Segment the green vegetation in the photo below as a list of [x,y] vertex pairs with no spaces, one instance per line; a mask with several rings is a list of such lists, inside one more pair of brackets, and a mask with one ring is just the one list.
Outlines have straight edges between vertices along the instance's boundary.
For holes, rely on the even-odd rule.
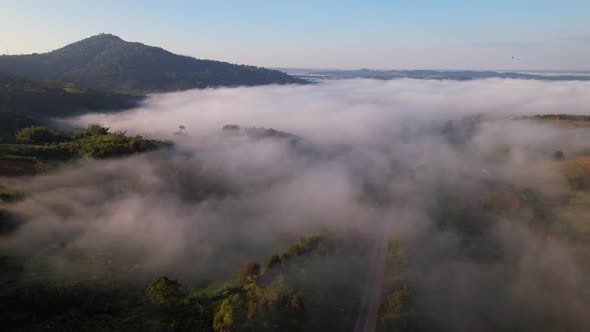
[[[72,82],[81,86],[94,88],[107,91],[116,91],[128,93],[142,93],[158,91],[169,91],[220,86],[230,86],[299,83],[306,82],[278,71],[263,68],[209,60],[201,60],[190,57],[173,54],[161,48],[148,46],[140,43],[128,42],[110,34],[101,34],[74,43],[49,53],[11,56],[0,56],[0,71],[36,80]],[[83,89],[73,86],[66,86],[61,90],[72,95],[78,95]]]
[[0,188],[0,202],[11,202],[15,201],[21,197],[22,196],[18,193],[10,191],[6,189]]
[[115,36],[102,34],[72,44],[50,53],[13,56],[0,55],[0,142],[14,142],[16,132],[23,128],[35,125],[45,125],[50,118],[78,115],[92,111],[97,112],[109,112],[131,108],[144,98],[143,94],[148,92],[177,90],[208,87],[298,83],[305,82],[280,72],[257,67],[232,64],[208,60],[201,60],[173,54],[160,48],[147,46],[139,43],[126,42]]
[[414,295],[409,286],[406,274],[407,266],[407,258],[402,246],[398,241],[390,240],[387,244],[385,259],[385,273],[382,304],[379,312],[378,331],[413,331],[416,327],[418,318],[414,312],[413,303]]
[[23,128],[16,134],[17,138],[22,144],[0,144],[0,175],[7,175],[31,173],[36,170],[45,168],[48,164],[60,161],[65,161],[82,157],[96,159],[119,157],[152,150],[161,147],[170,145],[172,143],[146,139],[139,137],[128,137],[125,132],[109,133],[108,129],[99,124],[91,124],[85,131],[71,137],[45,127],[35,126]]
[[[351,329],[354,321],[354,309],[360,300],[360,279],[351,266],[348,277],[338,276],[346,281],[342,285],[310,284],[307,280],[319,277],[314,267],[317,261],[325,261],[329,264],[344,251],[353,250],[358,255],[364,256],[364,252],[350,246],[346,241],[354,241],[355,237],[338,238],[328,237],[328,233],[323,232],[302,237],[283,252],[272,254],[265,261],[271,262],[281,257],[280,264],[266,264],[265,270],[261,271],[260,266],[254,261],[244,264],[240,270],[241,288],[226,288],[220,297],[215,297],[219,302],[213,318],[213,327],[215,331],[318,331]],[[321,320],[328,315],[340,316],[349,312],[353,317],[337,320]],[[345,293],[341,287],[349,288]]]
[[[350,253],[354,252],[362,259],[366,253],[355,246],[360,240],[353,234],[337,237],[319,233],[302,237],[287,250],[275,255],[289,254],[281,266],[263,272],[255,261],[245,262],[233,279],[193,288],[183,287],[178,281],[165,277],[158,277],[144,288],[130,284],[118,283],[86,282],[70,284],[43,282],[27,279],[26,260],[0,257],[0,270],[10,278],[0,280],[1,310],[5,313],[3,323],[8,330],[23,331],[43,331],[49,326],[58,330],[86,330],[153,331],[171,330],[176,331],[308,331],[351,330],[355,317],[354,310],[360,300],[360,292],[327,284],[309,282],[309,280],[322,280],[316,268],[318,263],[334,264],[334,260],[351,258]],[[355,265],[349,265],[350,274],[338,275],[348,287],[361,288]],[[320,243],[331,243],[330,250],[321,249]],[[325,317],[336,315],[341,318],[335,321]]]
[[112,93],[102,92],[94,90],[81,88],[75,85],[66,83],[33,81],[0,73],[0,142],[14,142],[16,133],[23,128],[36,125],[44,125],[50,118],[79,115],[91,111],[97,111],[101,112],[123,110],[134,106],[144,97]]
[[165,277],[160,277],[153,281],[149,286],[146,291],[146,295],[150,303],[158,305],[169,306],[180,303],[184,295],[181,289],[181,285],[177,281],[169,279]]
[[590,157],[581,157],[572,160],[568,160],[564,161],[560,164],[560,170],[562,174],[572,188],[576,190],[584,190],[590,188]]
[[415,316],[412,310],[414,296],[408,287],[403,286],[393,290],[384,297],[379,318],[380,322],[379,331],[409,331],[413,329],[413,324],[415,324]]
[[244,282],[254,282],[260,275],[260,266],[258,263],[254,262],[249,262],[245,264],[240,268],[240,279]]
[[42,124],[42,119],[36,116],[12,111],[0,111],[0,143],[9,142],[15,142],[15,135],[17,131],[25,127]]
[[320,233],[316,234],[311,234],[303,237],[298,241],[290,246],[288,250],[280,253],[271,255],[267,260],[265,264],[265,271],[267,271],[287,263],[290,261],[313,252],[320,254],[325,253],[328,249],[328,243],[324,233]]
[[41,117],[57,117],[77,115],[93,111],[109,111],[120,110],[133,107],[141,100],[142,96],[137,96],[99,91],[91,89],[82,88],[70,83],[31,80],[7,74],[0,70],[0,112],[14,112],[28,114]]
[[16,140],[21,143],[28,144],[44,144],[58,142],[63,141],[64,137],[58,132],[42,126],[32,126],[30,127],[26,127],[20,130],[16,134]]
[[[465,308],[463,294],[456,296],[442,287],[447,286],[454,291],[466,289],[467,297],[485,297],[486,301],[467,302],[482,305],[464,315],[481,315],[493,330],[533,330],[544,323],[552,330],[557,326],[570,326],[558,319],[547,323],[534,315],[538,312],[545,314],[548,307],[527,309],[527,315],[504,321],[486,321],[494,309],[530,305],[529,298],[544,305],[559,300],[559,290],[552,292],[557,274],[573,272],[559,269],[562,257],[588,262],[588,245],[590,238],[590,164],[588,156],[573,157],[560,153],[547,153],[545,161],[564,177],[569,187],[550,194],[525,186],[498,180],[486,174],[469,181],[474,191],[456,190],[456,183],[448,184],[445,178],[436,179],[429,204],[419,207],[425,218],[434,221],[424,233],[432,232],[436,237],[420,235],[415,239],[389,240],[383,248],[384,266],[382,295],[378,315],[378,331],[457,331],[452,324],[441,326],[440,318],[432,315],[447,315],[446,309],[433,314],[426,302],[434,297],[442,303],[459,303],[456,307]],[[90,281],[48,281],[43,274],[31,269],[32,261],[45,257],[0,257],[0,309],[4,314],[4,325],[7,330],[34,331],[46,330],[191,331],[348,331],[353,329],[361,306],[370,263],[368,258],[376,239],[350,231],[340,233],[323,231],[303,236],[285,247],[254,254],[235,266],[234,274],[215,275],[211,280],[184,281],[183,274],[157,277],[151,282],[124,284],[114,280]],[[92,124],[85,131],[69,136],[41,127],[26,128],[18,132],[20,144],[0,144],[0,162],[29,163],[44,167],[52,162],[81,158],[110,158],[153,149],[168,143],[128,137],[125,132],[111,132],[101,124]],[[24,221],[5,207],[18,201],[23,195],[0,188],[0,236],[16,231]],[[366,201],[387,204],[397,198],[376,184],[371,191],[366,190]],[[481,158],[499,164],[510,162],[510,147],[496,146]],[[219,185],[200,184],[186,191],[202,200],[215,194]],[[520,283],[516,290],[535,294],[523,300],[513,298],[513,289],[504,290],[499,286],[513,285],[513,277]],[[553,244],[563,239],[573,253],[561,257]],[[529,250],[523,260],[509,245],[519,250]],[[579,264],[573,274],[582,275],[585,264]],[[439,274],[449,273],[451,280],[437,280]],[[100,265],[104,257],[84,264]],[[542,270],[527,270],[543,262]],[[228,125],[224,130],[235,131],[237,126]],[[427,254],[438,249],[437,244],[446,251]],[[441,271],[440,264],[452,271]],[[479,291],[480,284],[489,290]]]
[[90,124],[87,128],[85,132],[82,133],[78,136],[83,137],[101,136],[109,134],[108,133],[109,129],[105,127],[100,124]]

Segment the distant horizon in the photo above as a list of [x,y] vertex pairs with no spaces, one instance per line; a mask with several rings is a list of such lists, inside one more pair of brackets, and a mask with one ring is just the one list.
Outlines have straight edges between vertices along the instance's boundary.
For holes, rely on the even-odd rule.
[[[257,66],[282,71],[286,70],[317,71],[337,71],[360,70],[365,69],[375,71],[393,71],[397,70],[404,71],[421,70],[444,71],[466,71],[483,72],[487,71],[504,72],[517,72],[546,73],[565,73],[590,74],[590,69],[515,69],[509,69],[487,68],[476,69],[470,68],[428,68],[418,67],[396,68],[371,68],[370,66],[352,67],[334,67],[330,68],[318,67],[277,66],[254,65]],[[82,40],[102,35],[109,35],[120,38],[124,41],[129,42],[137,42],[149,46],[162,48],[174,54],[201,59],[224,61],[224,60],[209,58],[203,58],[191,55],[178,53],[172,50],[167,49],[159,45],[155,45],[147,44],[141,41],[129,40],[114,33],[106,32],[101,32],[78,40],[72,41],[68,43],[50,50],[15,54],[1,53],[0,56],[6,55],[11,56],[39,54],[49,53]],[[248,63],[230,62],[231,63],[249,65],[253,65]]]
[[545,69],[479,69],[457,68],[449,68],[445,69],[441,68],[372,68],[368,67],[356,68],[315,68],[311,67],[307,68],[301,67],[267,67],[265,68],[276,70],[287,70],[332,71],[346,71],[363,70],[365,69],[373,71],[418,71],[422,70],[431,71],[447,71],[451,72],[456,71],[464,71],[483,72],[487,71],[502,72],[509,72],[514,73],[519,72],[542,73],[579,73],[590,74],[590,69],[561,69],[557,70]]

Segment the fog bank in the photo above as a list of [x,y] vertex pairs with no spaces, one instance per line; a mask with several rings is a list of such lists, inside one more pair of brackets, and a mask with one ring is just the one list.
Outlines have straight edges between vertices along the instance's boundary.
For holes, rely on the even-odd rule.
[[[85,160],[30,179],[2,180],[8,186],[31,194],[10,209],[29,220],[2,245],[18,252],[52,257],[54,272],[88,276],[109,274],[118,278],[150,278],[163,273],[187,282],[230,275],[244,260],[264,257],[308,231],[355,228],[371,233],[385,232],[407,245],[415,262],[411,270],[419,308],[451,330],[483,330],[487,327],[516,328],[509,323],[520,318],[536,322],[549,313],[547,321],[577,328],[589,324],[581,314],[590,301],[590,293],[580,290],[588,280],[586,268],[580,265],[566,241],[550,238],[528,223],[536,211],[527,205],[509,204],[530,191],[547,200],[557,200],[571,191],[552,157],[557,149],[572,158],[590,147],[590,131],[584,128],[563,127],[511,118],[518,116],[551,113],[585,114],[590,104],[590,82],[550,82],[515,80],[437,81],[403,79],[388,81],[358,80],[328,82],[312,85],[197,90],[151,96],[137,109],[115,114],[90,114],[63,122],[81,126],[95,122],[133,134],[174,140],[175,148],[118,160],[95,161]],[[242,131],[221,131],[225,124],[271,128],[296,136],[250,137]],[[467,238],[461,226],[439,227],[444,218],[459,219],[471,212],[477,230]],[[112,256],[110,263],[89,268],[76,262],[76,256],[85,254]],[[480,203],[489,198],[494,205],[497,194],[509,202],[498,212],[479,211]],[[500,325],[490,325],[488,320],[501,320]],[[475,238],[477,246],[464,242]]]

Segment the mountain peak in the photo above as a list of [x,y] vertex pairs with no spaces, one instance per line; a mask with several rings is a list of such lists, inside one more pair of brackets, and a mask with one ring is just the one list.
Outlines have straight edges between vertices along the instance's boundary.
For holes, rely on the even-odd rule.
[[226,86],[247,86],[272,84],[305,83],[305,81],[290,76],[282,72],[251,66],[236,65],[224,62],[198,59],[191,57],[177,55],[158,47],[149,46],[136,42],[128,42],[113,34],[102,33],[79,41],[39,56],[19,56],[0,59],[0,71],[36,80],[54,80],[74,83],[86,87],[112,91],[138,93],[161,92],[200,88]]
[[92,44],[99,45],[101,44],[124,43],[125,41],[119,37],[115,35],[106,33],[101,33],[81,40],[65,46],[64,48],[67,48],[68,46],[75,45]]
[[108,39],[119,40],[123,40],[121,37],[114,35],[111,33],[100,33],[97,35],[95,35],[89,38],[97,38]]
[[94,39],[95,40],[106,40],[119,41],[123,41],[120,37],[109,33],[101,33],[96,35],[95,35],[88,38],[86,40]]

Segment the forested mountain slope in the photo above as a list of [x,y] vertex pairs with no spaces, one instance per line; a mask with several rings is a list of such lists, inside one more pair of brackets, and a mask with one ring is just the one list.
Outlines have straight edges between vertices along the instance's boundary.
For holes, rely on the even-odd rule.
[[218,61],[197,59],[192,57],[177,55],[158,47],[154,47],[135,42],[127,42],[116,36],[108,34],[100,34],[71,44],[48,53],[23,55],[8,55],[0,56],[0,72],[8,73],[36,80],[44,80],[70,82],[83,86],[112,91],[140,93],[223,86],[249,86],[271,84],[304,83],[304,80],[294,78],[284,73],[259,67],[233,64]]

